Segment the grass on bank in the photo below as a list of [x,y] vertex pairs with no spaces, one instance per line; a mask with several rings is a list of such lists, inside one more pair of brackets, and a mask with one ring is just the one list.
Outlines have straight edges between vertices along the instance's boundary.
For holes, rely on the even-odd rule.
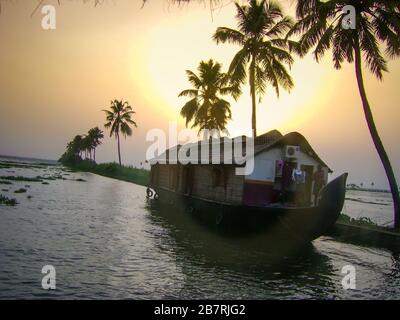
[[365,229],[373,230],[374,231],[389,232],[393,233],[400,234],[400,230],[393,229],[392,227],[378,225],[377,223],[366,217],[352,218],[351,217],[347,215],[342,213],[339,217],[337,221],[339,223],[348,225],[352,226],[361,227]]
[[116,163],[109,163],[97,164],[92,162],[86,161],[82,161],[75,164],[64,164],[68,167],[77,171],[82,171],[94,173],[103,176],[116,179],[125,181],[130,182],[144,186],[148,186],[150,179],[150,171],[143,169],[139,169],[132,166],[121,166]]
[[364,226],[375,227],[379,227],[376,223],[369,218],[365,217],[361,217],[356,219],[351,217],[343,213],[339,216],[338,221],[339,222],[355,225]]

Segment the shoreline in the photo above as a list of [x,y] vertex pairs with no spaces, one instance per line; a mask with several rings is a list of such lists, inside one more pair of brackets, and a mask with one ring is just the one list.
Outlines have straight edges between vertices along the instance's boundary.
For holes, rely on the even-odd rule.
[[96,174],[102,176],[136,184],[147,187],[150,180],[150,171],[129,166],[121,166],[116,163],[106,163],[98,164],[91,162],[83,161],[77,164],[62,164],[66,167],[70,169],[75,171],[88,172]]
[[[351,221],[346,214],[342,213],[331,230],[326,234],[339,240],[360,245],[364,245],[376,247],[393,248],[400,248],[400,232],[390,228],[367,223],[363,223],[357,220]],[[63,164],[68,168],[77,171],[88,172],[114,179],[134,183],[143,186],[147,186],[150,180],[150,171],[143,169],[133,168],[135,167],[120,166],[116,163],[112,163],[96,164],[88,161],[84,161],[77,164]]]
[[332,228],[327,234],[328,235],[339,241],[356,245],[378,248],[383,248],[396,251],[397,253],[400,249],[400,233],[398,230],[385,228],[386,227],[372,226],[360,225],[344,222],[338,220]]

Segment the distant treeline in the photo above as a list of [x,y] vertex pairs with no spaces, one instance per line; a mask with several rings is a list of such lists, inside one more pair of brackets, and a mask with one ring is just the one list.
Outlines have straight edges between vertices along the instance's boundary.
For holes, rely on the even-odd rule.
[[66,150],[58,161],[64,164],[76,164],[82,161],[83,159],[95,162],[96,156],[96,148],[102,143],[101,141],[104,137],[103,132],[97,127],[90,129],[86,135],[76,135],[73,140],[68,143]]

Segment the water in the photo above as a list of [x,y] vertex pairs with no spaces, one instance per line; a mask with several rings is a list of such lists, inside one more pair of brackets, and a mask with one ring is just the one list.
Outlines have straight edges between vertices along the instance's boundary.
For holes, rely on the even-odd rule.
[[361,217],[365,217],[370,219],[377,224],[383,226],[394,226],[393,211],[393,202],[391,194],[392,193],[359,191],[355,190],[349,190],[346,194],[346,199],[343,212],[356,219]]
[[[41,166],[33,168],[0,168],[0,175],[17,175],[34,177],[46,174],[62,174],[66,180],[51,180],[47,186],[37,182],[15,182],[11,185],[0,185],[1,194],[17,198],[19,205],[12,207],[0,206],[0,298],[115,299],[270,299],[284,298],[295,299],[309,298],[314,299],[400,299],[400,254],[383,249],[362,247],[339,242],[327,236],[317,239],[300,253],[282,252],[270,248],[278,248],[279,244],[266,244],[262,238],[227,239],[209,231],[196,223],[188,216],[162,212],[150,208],[145,199],[145,188],[136,185],[91,174],[66,172],[57,166]],[[343,290],[341,268],[349,264],[355,266],[357,273],[357,290]],[[44,265],[53,265],[56,270],[56,291],[44,291],[41,286],[42,275],[41,270]],[[27,193],[14,194],[14,190],[25,186]],[[74,181],[83,178],[85,182]]]

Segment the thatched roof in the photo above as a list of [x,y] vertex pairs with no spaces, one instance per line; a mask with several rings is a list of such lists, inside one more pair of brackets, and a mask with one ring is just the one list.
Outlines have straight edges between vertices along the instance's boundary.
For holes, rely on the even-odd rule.
[[[220,152],[215,154],[216,158],[220,157],[220,163],[230,164],[229,163],[235,164],[234,149],[242,147],[243,157],[248,156],[245,154],[246,150],[245,146],[246,140],[246,136],[241,136],[231,139],[225,137],[217,139],[214,138],[207,141],[198,141],[194,143],[190,143],[183,145],[178,145],[167,150],[156,158],[150,160],[151,164],[162,163],[165,158],[166,163],[182,163],[181,159],[178,160],[177,156],[182,147],[190,163],[201,163],[201,160],[211,163],[212,155],[212,151],[215,150],[218,152],[218,144],[219,146]],[[293,145],[300,146],[301,151],[305,153],[314,159],[323,166],[328,168],[330,172],[332,172],[322,159],[317,154],[313,149],[304,136],[297,132],[292,132],[283,136],[278,130],[273,130],[256,137],[254,141],[254,155],[256,155],[274,148],[286,145]],[[233,148],[225,153],[224,144],[228,143]],[[202,147],[209,150],[208,153],[202,154]],[[192,150],[196,150],[197,147],[197,155]],[[195,154],[191,155],[191,150]]]
[[300,146],[301,151],[305,153],[314,159],[323,166],[328,168],[330,173],[332,171],[325,162],[321,159],[308,142],[304,136],[297,132],[292,132],[285,135],[267,144],[261,145],[258,149],[255,145],[255,155],[279,146],[289,145],[293,145]]

